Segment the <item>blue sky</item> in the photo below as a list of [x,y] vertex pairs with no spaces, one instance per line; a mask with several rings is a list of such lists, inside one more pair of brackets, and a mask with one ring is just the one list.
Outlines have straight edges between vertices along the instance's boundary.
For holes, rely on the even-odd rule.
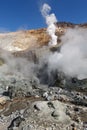
[[45,21],[41,15],[40,10],[41,5],[44,3],[48,3],[52,8],[52,12],[54,12],[58,20],[58,21],[62,21],[78,23],[82,23],[87,22],[87,0],[0,0],[0,31],[14,31],[22,29],[34,29],[39,28],[46,27]]

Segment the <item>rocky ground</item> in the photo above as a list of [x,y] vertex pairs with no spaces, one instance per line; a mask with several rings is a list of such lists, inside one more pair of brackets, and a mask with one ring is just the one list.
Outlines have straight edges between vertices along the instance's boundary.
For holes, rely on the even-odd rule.
[[[68,85],[56,86],[51,86],[40,84],[37,79],[33,78],[30,82],[29,79],[23,79],[19,80],[15,78],[9,78],[9,80],[3,79],[0,81],[1,85],[0,92],[0,130],[49,130],[86,130],[87,128],[87,88],[85,88],[81,90],[81,86],[79,85],[78,89],[75,90],[74,88],[69,90],[66,86],[74,86],[81,83],[81,80],[80,82],[75,80],[77,82],[73,83],[71,82],[72,80],[67,81]],[[87,85],[86,84],[86,81],[84,81],[83,86]]]
[[[42,44],[47,45],[49,38],[46,34],[45,29],[41,29],[35,31],[33,30],[21,33],[20,31],[17,35],[17,40],[16,38],[16,34],[10,34],[5,36],[4,34],[0,35],[2,41],[1,43],[6,41],[8,36],[8,42],[10,40],[14,41],[12,43],[15,47],[20,42],[19,46],[22,50],[21,52],[19,48],[17,52],[12,51],[12,56],[13,54],[15,58],[18,57],[18,59],[16,60],[12,60],[13,57],[11,56],[6,52],[7,57],[11,60],[10,63],[8,61],[5,56],[2,55],[2,50],[0,53],[1,58],[0,59],[0,114],[0,130],[87,130],[87,79],[81,80],[76,79],[78,78],[71,78],[67,77],[61,73],[59,73],[56,77],[56,73],[52,73],[52,77],[47,76],[47,66],[44,62],[43,67],[41,63],[39,66],[39,61],[43,56],[43,55],[47,56],[48,52],[54,52],[59,50],[60,48],[60,39],[58,39],[58,46],[50,48],[48,47],[42,47]],[[25,46],[24,41],[24,37],[26,39],[25,41],[26,45],[31,42],[32,40],[29,42],[27,38],[32,35],[36,36],[38,41],[40,45],[38,49],[28,50],[30,46]],[[64,32],[67,27],[75,28],[73,27],[76,26],[70,23],[69,24],[65,23],[60,23],[56,26],[58,26],[62,28],[57,28],[57,30],[56,34],[60,37]],[[30,75],[31,74],[30,70],[26,69],[27,64],[29,61],[33,62],[35,65],[35,71],[34,75]],[[7,71],[5,62],[7,62],[7,67],[10,66],[9,71]],[[26,65],[25,67],[21,65],[24,61]],[[10,47],[10,51],[14,50],[16,49]],[[30,74],[26,75],[27,71],[29,70]],[[78,25],[84,27],[86,27],[87,25]],[[32,69],[33,64],[29,65]],[[19,56],[20,57],[24,58],[19,60]],[[28,62],[27,63],[24,59],[28,60]],[[20,70],[20,66],[22,67],[22,70]],[[22,63],[19,64],[18,60]],[[15,66],[13,65],[12,67],[12,63],[16,65]],[[22,71],[22,74],[18,73]],[[14,71],[13,71],[14,66],[15,67]],[[25,70],[25,74],[24,72],[23,70]],[[20,32],[21,34],[19,37]],[[41,45],[42,48],[40,48]],[[26,33],[26,38],[25,36]],[[13,37],[10,36],[12,35]],[[5,37],[6,39],[3,38]],[[3,48],[6,49],[8,48]]]

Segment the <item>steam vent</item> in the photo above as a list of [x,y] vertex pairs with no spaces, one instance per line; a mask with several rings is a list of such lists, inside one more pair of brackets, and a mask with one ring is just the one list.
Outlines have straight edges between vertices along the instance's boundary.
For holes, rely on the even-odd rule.
[[56,28],[55,32],[55,36],[57,37],[57,45],[50,45],[49,43],[52,39],[51,35],[48,33],[47,28],[43,28],[35,30],[30,30],[13,32],[5,33],[0,33],[0,130],[59,130],[87,130],[87,43],[86,45],[87,39],[87,24],[75,24],[63,22],[58,22],[54,24]]

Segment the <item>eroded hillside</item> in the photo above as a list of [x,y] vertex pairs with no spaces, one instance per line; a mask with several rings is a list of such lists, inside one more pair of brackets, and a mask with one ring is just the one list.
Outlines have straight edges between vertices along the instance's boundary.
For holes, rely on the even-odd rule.
[[[8,33],[0,34],[0,130],[58,130],[86,130],[87,126],[87,78],[85,78],[87,71],[86,64],[87,54],[86,47],[87,35],[86,30],[87,25],[85,24],[80,25],[69,23],[63,22],[56,24],[56,34],[58,37],[56,46],[49,46],[49,42],[51,38],[47,33],[46,28],[42,29],[13,32]],[[78,79],[77,75],[81,75],[83,79]],[[80,43],[81,40],[81,45]]]

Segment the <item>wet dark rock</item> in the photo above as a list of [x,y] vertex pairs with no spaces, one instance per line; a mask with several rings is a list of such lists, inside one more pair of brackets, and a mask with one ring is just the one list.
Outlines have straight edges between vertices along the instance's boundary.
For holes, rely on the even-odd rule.
[[14,127],[19,127],[22,121],[26,121],[25,120],[24,118],[21,118],[21,116],[19,116],[14,119],[12,121],[9,127],[8,126],[8,130],[14,130]]

